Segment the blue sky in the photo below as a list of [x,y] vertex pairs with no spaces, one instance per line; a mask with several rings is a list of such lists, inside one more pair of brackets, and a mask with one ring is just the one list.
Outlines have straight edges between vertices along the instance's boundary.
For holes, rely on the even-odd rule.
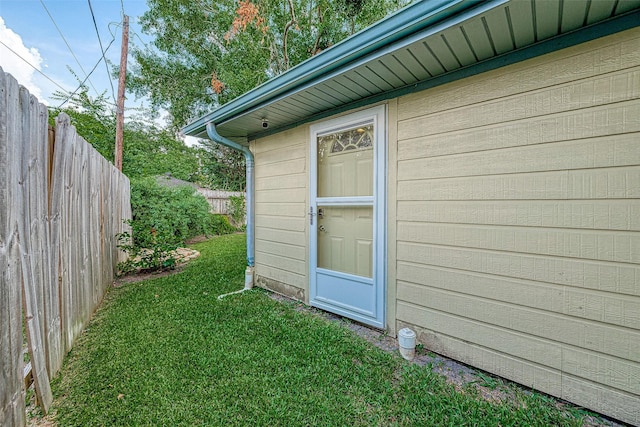
[[[71,67],[80,79],[84,79],[102,56],[88,0],[0,0],[0,66],[12,75],[43,103],[56,107],[61,102],[51,99],[51,94],[61,86],[69,92],[77,88],[78,82],[66,67]],[[130,18],[130,44],[142,45],[141,37],[147,43],[149,38],[142,35],[137,19],[148,9],[145,0],[91,0],[96,23],[104,49],[115,38],[105,56],[114,64],[120,64],[122,8]],[[111,100],[112,90],[104,63],[100,63],[87,82],[92,96],[105,91]],[[24,58],[52,80],[55,84],[36,71],[19,57]],[[127,106],[133,106],[136,102],[132,96],[127,96]],[[117,80],[112,80],[113,90],[117,95]],[[2,43],[8,45],[15,53],[5,47]],[[65,44],[61,31],[70,47]]]

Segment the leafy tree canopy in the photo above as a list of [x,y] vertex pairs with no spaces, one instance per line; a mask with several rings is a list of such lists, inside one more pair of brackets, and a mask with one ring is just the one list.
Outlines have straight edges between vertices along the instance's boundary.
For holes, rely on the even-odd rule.
[[137,62],[131,68],[129,86],[137,95],[150,97],[155,108],[164,108],[170,112],[173,126],[179,127],[211,110],[212,106],[223,104],[371,24],[407,4],[409,0],[165,0],[148,0],[149,10],[141,18],[142,30],[154,38],[153,46],[137,47],[131,50]]
[[202,155],[202,173],[204,184],[210,188],[229,191],[244,191],[246,186],[245,171],[245,160],[244,155],[240,152],[209,140],[203,140],[202,143],[204,147]]
[[[123,173],[131,178],[159,175],[168,172],[177,178],[192,182],[201,182],[209,180],[202,176],[200,166],[202,158],[209,155],[202,149],[188,147],[170,131],[141,121],[131,120],[125,123],[123,158]],[[69,94],[55,93],[55,98],[69,101],[64,107],[51,109],[50,120],[53,122],[55,116],[64,111],[69,116],[78,133],[87,141],[104,157],[113,163],[114,159],[116,117],[115,112],[104,94],[95,98],[89,97],[87,86],[81,86],[80,91],[69,98]]]

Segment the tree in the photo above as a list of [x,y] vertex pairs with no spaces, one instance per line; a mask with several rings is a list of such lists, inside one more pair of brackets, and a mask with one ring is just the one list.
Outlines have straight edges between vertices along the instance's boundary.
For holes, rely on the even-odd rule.
[[[137,120],[130,120],[125,125],[124,136],[123,173],[131,178],[159,175],[168,172],[177,178],[192,182],[208,181],[200,172],[201,159],[209,154],[200,149],[188,147],[168,129],[158,129],[156,125]],[[109,104],[105,93],[93,99],[88,94],[88,88],[82,84],[79,91],[74,95],[58,92],[54,94],[54,99],[68,101],[63,108],[51,108],[50,121],[62,111],[69,115],[79,135],[92,145],[103,157],[112,162],[114,161],[115,136],[115,109]]]
[[153,47],[135,47],[131,50],[136,61],[129,76],[129,86],[137,95],[150,97],[153,106],[170,112],[173,126],[178,127],[253,88],[376,21],[409,2],[408,0],[148,0],[149,10],[141,17],[142,31],[154,37]]
[[204,178],[204,182],[207,187],[217,189],[229,191],[245,191],[246,184],[245,173],[245,160],[244,155],[240,152],[209,140],[202,140],[204,147],[202,155],[202,174]]

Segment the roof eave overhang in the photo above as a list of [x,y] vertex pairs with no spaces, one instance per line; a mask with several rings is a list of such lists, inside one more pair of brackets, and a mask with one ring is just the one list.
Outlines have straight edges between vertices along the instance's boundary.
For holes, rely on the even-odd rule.
[[[490,71],[549,53],[637,27],[640,20],[640,9],[586,27],[545,40],[529,46],[458,69],[436,77],[406,86],[384,92],[311,115],[302,120],[289,123],[285,125],[254,133],[242,138],[246,141],[263,137],[294,128],[303,124],[326,118],[338,114],[389,100],[401,96],[421,91],[478,74]],[[221,123],[222,124],[255,110],[253,109]]]
[[[329,108],[320,106],[289,121],[271,122],[268,130],[256,125],[268,110],[313,90],[317,85],[324,86],[348,72],[382,59],[387,55],[418,41],[429,40],[448,29],[458,28],[473,19],[477,20],[493,9],[492,13],[499,13],[510,4],[509,0],[472,1],[458,0],[441,0],[436,2],[418,2],[381,21],[247,93],[237,98],[186,126],[182,131],[187,135],[206,138],[206,123],[215,123],[220,134],[246,145],[248,140],[258,138],[336,114],[436,86],[498,68],[638,26],[640,19],[640,9],[637,4],[630,11],[503,53],[427,79],[347,101]],[[257,122],[246,127],[248,119]],[[431,7],[425,10],[426,3]]]
[[[307,86],[314,81],[348,64],[363,58],[373,52],[384,48],[403,38],[444,21],[465,11],[486,3],[480,0],[434,0],[427,2],[416,2],[335,45],[331,48],[305,61],[297,66],[233,100],[210,113],[185,126],[182,131],[185,135],[201,137],[206,137],[206,125],[210,122],[221,124],[271,101],[293,91],[302,86]],[[490,4],[502,4],[508,0],[493,0]]]

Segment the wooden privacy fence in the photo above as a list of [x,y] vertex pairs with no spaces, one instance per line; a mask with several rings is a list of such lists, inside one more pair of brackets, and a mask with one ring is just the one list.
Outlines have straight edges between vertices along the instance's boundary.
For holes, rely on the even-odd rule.
[[23,324],[27,338],[30,360],[38,403],[46,413],[52,399],[49,381],[59,370],[64,356],[69,350],[112,282],[116,265],[127,256],[117,250],[115,235],[125,230],[123,220],[131,217],[129,180],[76,133],[67,116],[62,113],[56,120],[55,130],[48,128],[48,110],[11,76],[0,69],[0,426],[25,426],[25,387],[23,377]]
[[231,197],[245,197],[245,192],[233,192],[218,190],[213,190],[202,188],[198,188],[197,191],[204,196],[207,200],[210,206],[210,212],[214,214],[229,214],[230,212],[229,206]]

